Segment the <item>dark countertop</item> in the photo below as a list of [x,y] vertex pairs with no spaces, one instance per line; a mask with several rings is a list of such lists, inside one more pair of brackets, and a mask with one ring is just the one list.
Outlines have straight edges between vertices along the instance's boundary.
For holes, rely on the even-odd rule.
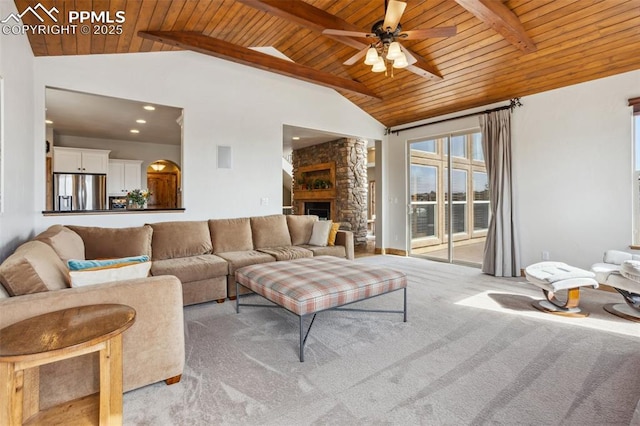
[[166,209],[116,209],[94,210],[85,210],[63,211],[54,211],[50,210],[42,211],[43,216],[76,215],[93,215],[116,214],[146,213],[180,213],[185,211],[185,208],[168,208]]

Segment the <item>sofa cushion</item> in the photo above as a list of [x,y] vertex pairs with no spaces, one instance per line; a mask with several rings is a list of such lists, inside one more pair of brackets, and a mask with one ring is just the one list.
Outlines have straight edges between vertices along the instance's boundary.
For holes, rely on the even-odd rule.
[[213,253],[232,252],[253,250],[253,245],[250,221],[249,218],[235,218],[233,219],[213,219],[209,220],[209,227],[213,249]]
[[287,215],[286,219],[291,239],[292,245],[299,245],[308,244],[312,233],[314,223],[318,221],[318,216],[314,215]]
[[71,283],[71,287],[79,287],[117,281],[148,277],[151,265],[150,261],[144,262],[120,263],[103,266],[78,270],[73,270],[69,272]]
[[46,230],[35,237],[34,239],[45,243],[52,247],[65,264],[69,259],[85,259],[85,247],[82,238],[75,232],[67,227],[60,225],[53,225]]
[[229,265],[228,272],[229,275],[233,275],[236,269],[249,265],[272,262],[276,261],[276,258],[266,253],[253,250],[241,251],[221,253],[216,254],[227,261]]
[[202,255],[211,253],[212,249],[211,238],[207,221],[173,221],[149,224],[153,228],[152,251],[152,260],[160,260]]
[[332,225],[332,221],[328,220],[324,221],[320,221],[313,224],[313,229],[311,237],[308,244],[315,246],[327,246]]
[[94,259],[117,258],[142,255],[151,256],[151,239],[153,230],[150,226],[146,225],[138,227],[116,228],[94,227],[88,227],[68,225],[69,228],[77,233],[83,240],[85,247],[85,259]]
[[250,219],[253,241],[253,245],[255,249],[267,247],[272,247],[291,246],[291,241],[285,215],[269,215],[271,216],[251,217]]
[[313,252],[309,250],[302,247],[294,246],[284,246],[280,247],[272,247],[257,249],[261,252],[266,253],[274,257],[279,261],[313,257]]
[[228,266],[225,260],[215,255],[207,254],[202,255],[152,261],[151,273],[155,276],[164,275],[173,275],[180,279],[183,283],[188,282],[202,280],[228,275]]
[[636,260],[626,260],[622,262],[620,269],[620,274],[626,278],[639,282],[640,282],[640,261]]
[[66,267],[55,251],[48,245],[40,241],[29,241],[21,246],[0,265],[0,281],[9,294],[13,296],[59,289],[68,288],[68,277]]
[[305,245],[303,247],[313,252],[313,256],[328,255],[337,257],[346,258],[346,250],[345,246],[340,245],[326,246],[322,247],[318,246],[313,246]]

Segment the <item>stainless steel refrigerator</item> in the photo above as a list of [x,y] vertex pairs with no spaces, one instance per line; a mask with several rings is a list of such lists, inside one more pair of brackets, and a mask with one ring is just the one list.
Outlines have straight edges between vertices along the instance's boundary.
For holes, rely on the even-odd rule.
[[53,173],[53,198],[55,211],[92,210],[102,210],[107,209],[107,199],[106,174],[75,174]]

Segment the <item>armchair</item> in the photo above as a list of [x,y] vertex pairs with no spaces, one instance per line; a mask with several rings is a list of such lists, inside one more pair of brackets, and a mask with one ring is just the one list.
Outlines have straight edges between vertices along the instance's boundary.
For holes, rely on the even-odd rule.
[[626,304],[608,304],[603,307],[607,312],[632,321],[640,322],[640,255],[617,250],[607,250],[604,255],[603,262],[594,264],[591,269],[596,275],[596,279],[599,283],[607,285],[613,288],[622,295]]

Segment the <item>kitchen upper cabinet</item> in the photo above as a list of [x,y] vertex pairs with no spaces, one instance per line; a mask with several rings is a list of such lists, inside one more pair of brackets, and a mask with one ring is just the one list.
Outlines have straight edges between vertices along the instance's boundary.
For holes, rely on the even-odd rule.
[[57,173],[80,173],[105,174],[108,172],[109,154],[110,150],[81,149],[77,148],[57,147],[53,147],[53,171]]
[[108,163],[107,186],[109,195],[114,196],[126,195],[127,192],[134,189],[142,189],[141,184],[141,169],[142,161],[136,160],[110,159]]

